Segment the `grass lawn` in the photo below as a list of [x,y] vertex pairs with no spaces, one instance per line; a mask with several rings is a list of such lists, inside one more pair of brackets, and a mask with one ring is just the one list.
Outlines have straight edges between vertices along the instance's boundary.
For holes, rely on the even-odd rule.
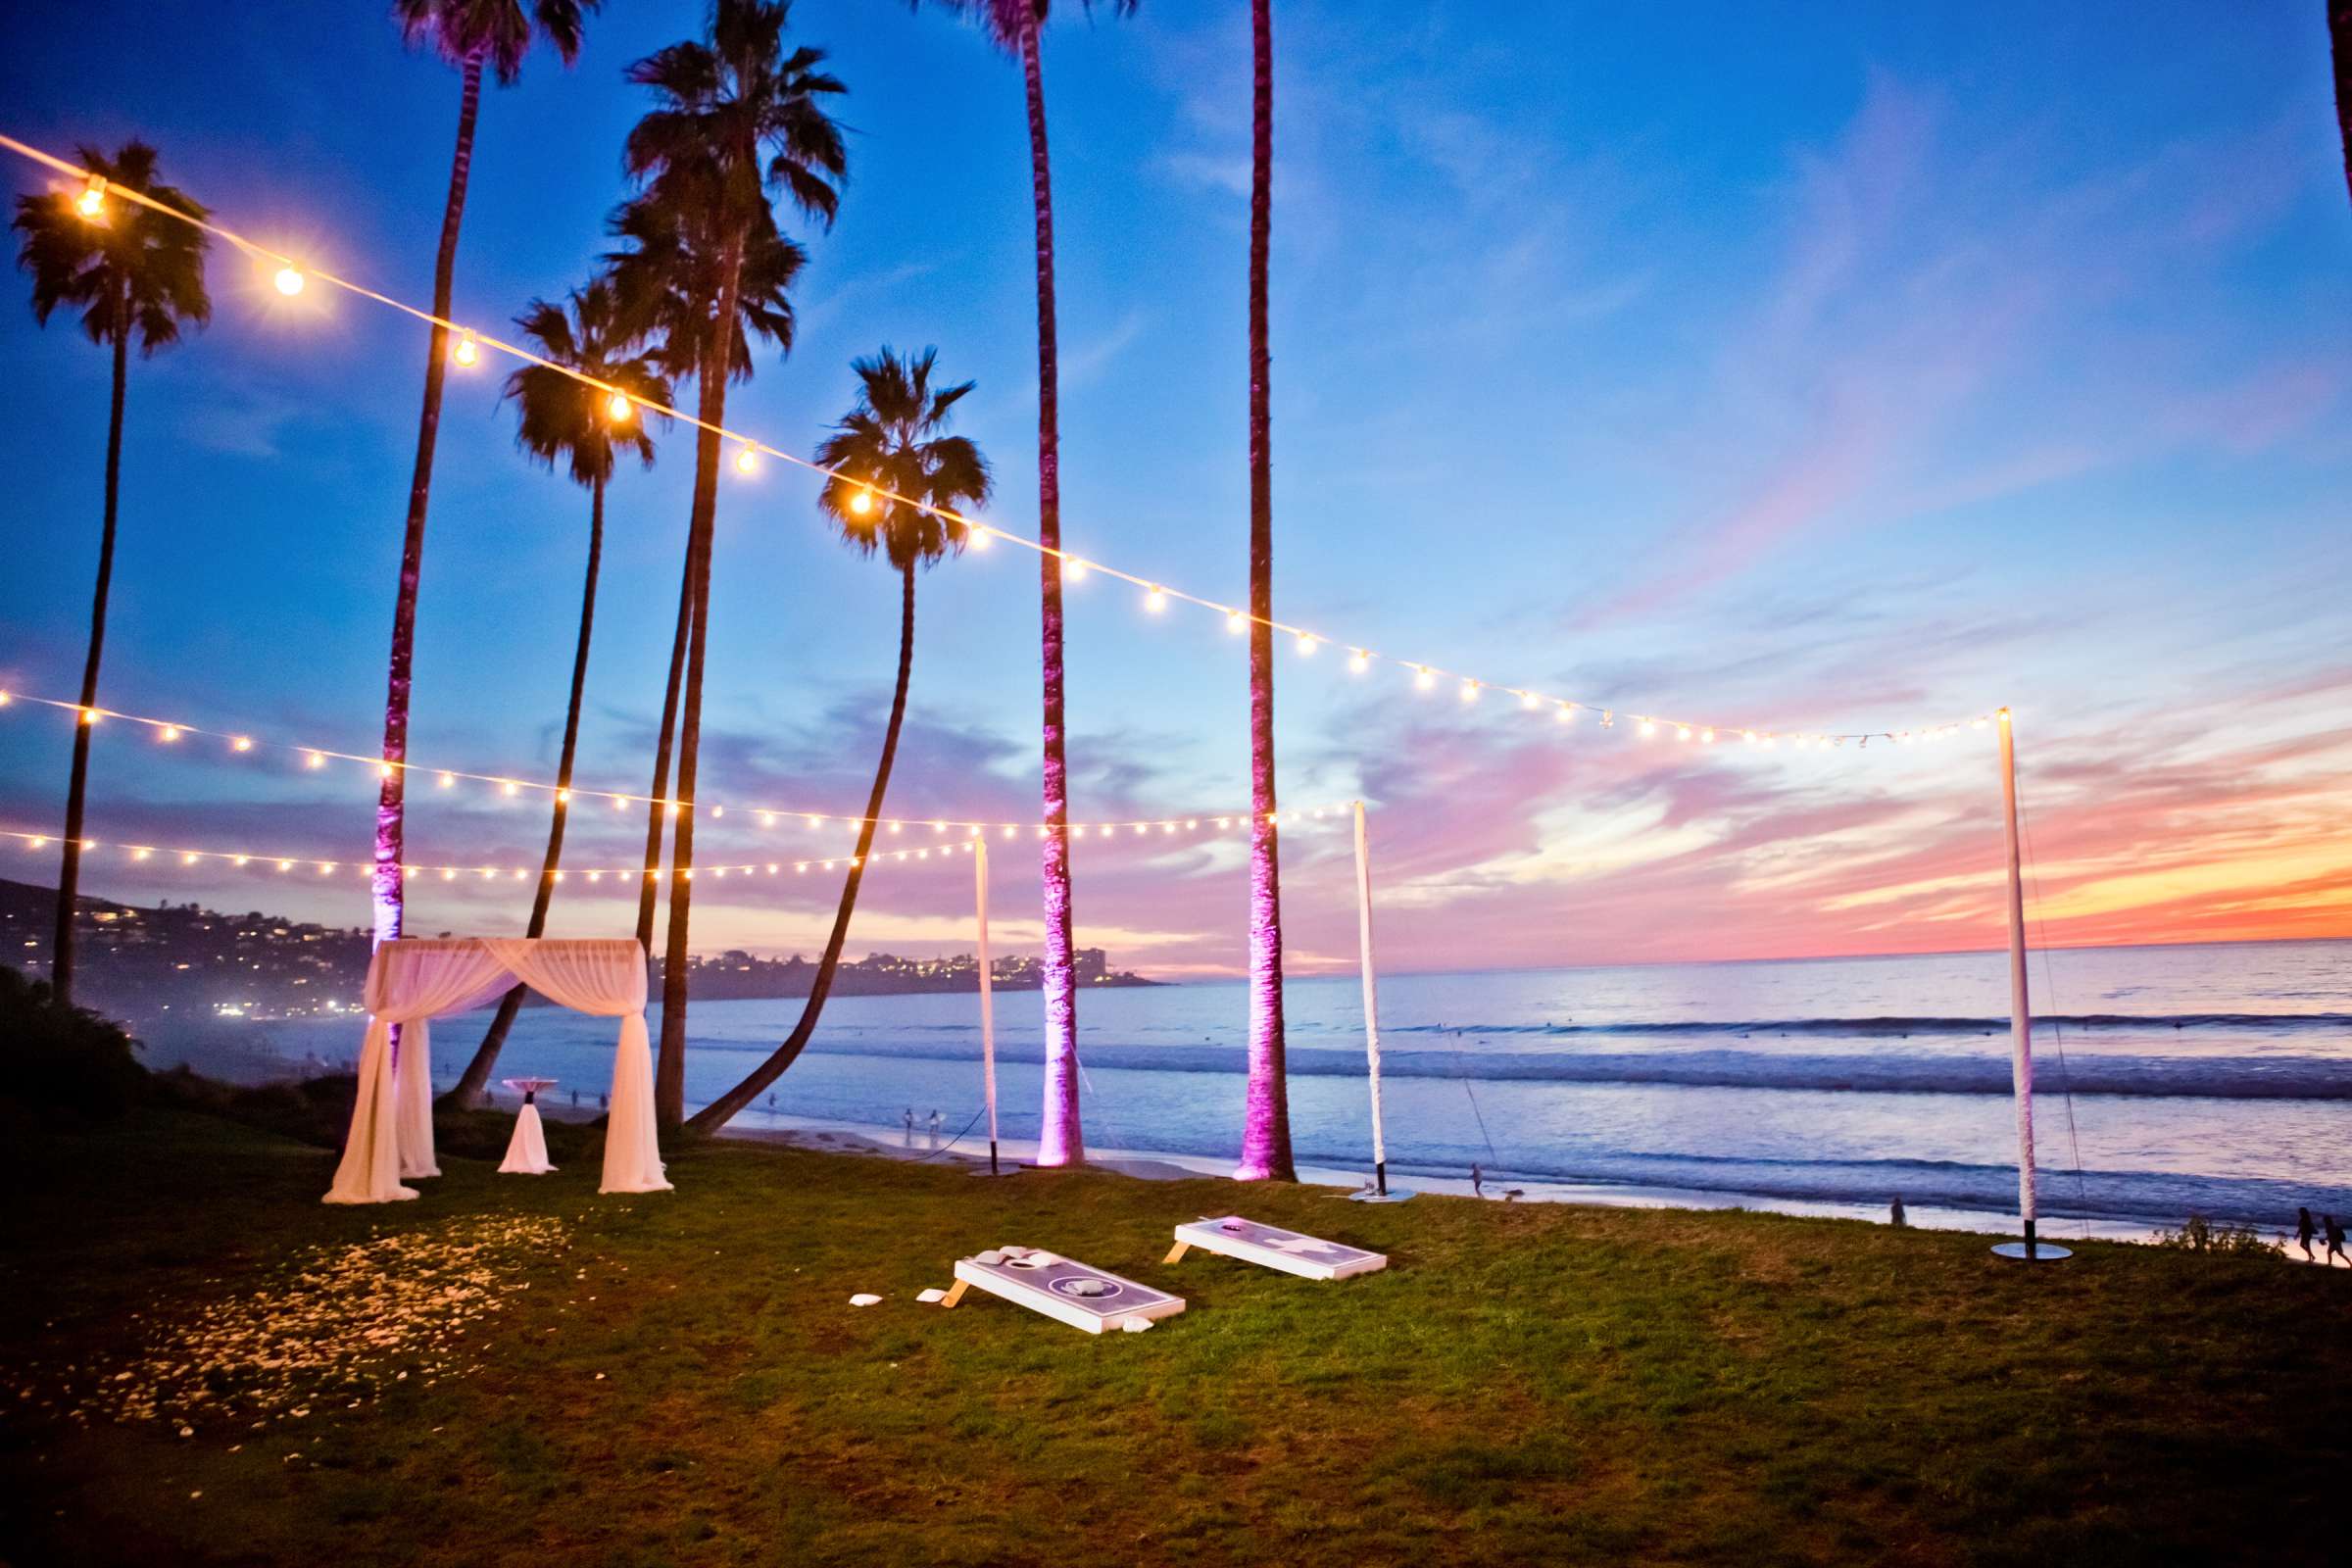
[[[2352,1451],[2352,1274],[2093,1244],[2056,1267],[2002,1265],[1977,1238],[1757,1214],[1622,1210],[1429,1199],[1373,1208],[1319,1191],[1035,1172],[993,1183],[936,1166],[722,1143],[676,1152],[674,1195],[600,1200],[586,1131],[552,1127],[561,1175],[502,1179],[491,1161],[450,1157],[418,1202],[361,1210],[322,1208],[330,1153],[191,1110],[151,1109],[92,1130],[43,1131],[26,1111],[0,1120],[0,1562],[364,1564],[1734,1562],[2345,1561],[2341,1486]],[[953,1313],[913,1302],[959,1256],[1002,1242],[1045,1246],[1183,1293],[1191,1310],[1146,1334],[1093,1338],[975,1292]],[[1314,1284],[1199,1252],[1162,1269],[1173,1222],[1234,1210],[1388,1251],[1390,1271],[1344,1284]],[[444,1139],[494,1152],[504,1119],[461,1118]]]

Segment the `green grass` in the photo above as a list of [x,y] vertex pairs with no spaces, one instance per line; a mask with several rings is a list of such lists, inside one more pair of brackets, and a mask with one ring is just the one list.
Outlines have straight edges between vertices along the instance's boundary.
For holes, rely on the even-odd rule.
[[[2340,1479],[2352,1454],[2352,1274],[2093,1244],[2054,1268],[2000,1265],[1978,1238],[1772,1216],[1421,1200],[1369,1208],[1321,1191],[1035,1173],[989,1183],[944,1168],[721,1143],[677,1152],[674,1195],[600,1200],[584,1132],[556,1128],[561,1175],[526,1181],[455,1157],[417,1203],[353,1211],[320,1207],[331,1155],[192,1110],[148,1110],[107,1128],[62,1133],[0,1123],[0,1559],[9,1562],[705,1564],[760,1563],[2087,1562],[2340,1561]],[[386,1381],[356,1409],[322,1392],[310,1415],[140,1421],[72,1420],[48,1400],[101,1387],[204,1313],[281,1287],[297,1254],[375,1237],[464,1239],[514,1216],[561,1221],[568,1244],[507,1268],[501,1310],[465,1326],[461,1374]],[[953,1313],[913,1303],[960,1255],[997,1243],[1043,1245],[1181,1291],[1191,1310],[1146,1335],[1092,1338],[978,1293]],[[1201,1253],[1161,1268],[1173,1222],[1233,1209],[1388,1251],[1389,1272],[1339,1285],[1304,1282]],[[444,1124],[461,1147],[495,1148],[500,1120]]]

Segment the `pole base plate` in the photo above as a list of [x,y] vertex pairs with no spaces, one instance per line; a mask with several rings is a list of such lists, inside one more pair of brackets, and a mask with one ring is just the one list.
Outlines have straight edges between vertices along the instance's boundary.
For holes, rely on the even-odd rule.
[[1354,1191],[1347,1195],[1349,1200],[1373,1203],[1393,1203],[1407,1200],[1416,1196],[1413,1192],[1399,1189],[1392,1189],[1384,1194],[1363,1190]]
[[2037,1241],[2031,1251],[2023,1241],[1996,1244],[1989,1250],[1994,1255],[2009,1259],[2031,1261],[2051,1261],[2067,1259],[2073,1255],[2070,1249],[2047,1242]]

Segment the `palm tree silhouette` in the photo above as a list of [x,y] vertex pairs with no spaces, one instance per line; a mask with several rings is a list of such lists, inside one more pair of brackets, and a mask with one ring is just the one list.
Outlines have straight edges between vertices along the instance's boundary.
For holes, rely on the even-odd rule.
[[125,200],[107,200],[107,189],[136,192],[197,219],[207,210],[182,192],[156,180],[157,151],[134,139],[122,145],[112,158],[89,146],[77,152],[92,180],[80,191],[20,196],[13,227],[23,235],[18,264],[31,275],[34,317],[45,325],[59,306],[80,310],[83,332],[92,342],[112,349],[112,385],[99,559],[70,775],[50,972],[51,993],[60,1006],[72,1005],[74,925],[89,750],[117,537],[128,350],[135,335],[144,358],[178,341],[183,323],[207,323],[211,308],[202,270],[209,240],[204,231]]
[[940,514],[978,508],[991,495],[991,474],[981,452],[968,438],[945,433],[952,409],[976,384],[968,381],[934,391],[935,349],[902,360],[885,345],[877,356],[853,362],[861,384],[858,402],[818,449],[815,462],[835,472],[819,492],[818,507],[837,524],[844,542],[868,556],[880,551],[901,577],[901,636],[895,692],[872,789],[826,947],[799,1021],[785,1041],[744,1080],[693,1117],[690,1126],[720,1128],[793,1063],[811,1036],[835,976],[890,778],[907,700],[915,625],[916,568],[929,566],[966,545],[966,525]]
[[1248,1081],[1239,1178],[1296,1180],[1288,1116],[1273,710],[1270,429],[1270,361],[1267,297],[1270,225],[1272,74],[1269,0],[1252,0],[1253,104],[1249,293],[1250,624],[1250,729],[1252,808],[1249,890],[1249,1007]]
[[[698,374],[711,330],[710,302],[716,297],[718,254],[699,243],[682,216],[649,193],[615,213],[611,228],[631,247],[605,257],[633,326],[652,335],[651,356],[668,375]],[[805,253],[775,230],[772,220],[758,226],[746,247],[738,280],[737,327],[729,353],[729,379],[742,381],[752,374],[751,337],[757,335],[788,355],[796,328],[788,291],[806,261]],[[641,946],[652,953],[671,752],[693,606],[693,560],[689,552],[683,573],[651,785],[636,935]]]
[[[689,612],[676,745],[675,799],[689,804],[675,813],[656,1101],[657,1118],[673,1126],[682,1116],[692,859],[704,665],[707,652],[711,548],[726,388],[738,334],[747,257],[775,233],[771,198],[786,197],[805,214],[830,224],[847,163],[839,129],[819,101],[847,90],[822,71],[823,51],[805,47],[784,53],[790,0],[715,0],[706,38],[672,44],[631,67],[628,78],[655,91],[658,104],[632,128],[623,153],[627,171],[645,182],[645,216],[674,224],[681,256],[702,259],[687,284],[700,309],[681,346],[701,350],[692,368],[699,389],[696,475],[686,562]],[[681,375],[676,347],[664,347],[664,365]]]
[[[549,469],[564,459],[573,480],[588,488],[591,500],[588,551],[575,650],[546,854],[524,936],[542,936],[561,859],[590,648],[603,542],[606,491],[620,452],[633,452],[648,469],[655,457],[645,407],[668,405],[672,390],[647,354],[634,353],[614,284],[601,277],[569,296],[568,307],[538,299],[515,320],[524,335],[553,366],[526,365],[510,375],[504,394],[518,406],[517,447]],[[526,990],[519,983],[504,996],[479,1047],[448,1098],[464,1105],[485,1086]]]
[[[491,68],[502,85],[513,85],[532,42],[544,36],[567,66],[578,58],[584,16],[602,0],[533,0],[527,16],[520,0],[395,0],[393,11],[407,44],[428,44],[462,74],[461,113],[435,266],[432,315],[444,320],[450,316],[456,249],[467,187],[484,67]],[[378,943],[400,936],[404,912],[403,860],[407,746],[416,604],[426,516],[448,348],[446,328],[436,321],[430,332],[416,457],[406,516],[390,654],[382,755],[387,765],[380,785],[373,880],[374,933]]]
[[[1030,135],[1038,310],[1039,376],[1039,536],[1041,552],[1042,735],[1043,894],[1045,936],[1043,986],[1046,1019],[1044,1103],[1038,1164],[1050,1166],[1084,1163],[1084,1147],[1080,1115],[1067,812],[1062,605],[1058,486],[1057,378],[1053,222],[1046,115],[1038,35],[1050,12],[1050,0],[932,0],[947,10],[977,22],[988,38],[1021,63]],[[1105,0],[1117,16],[1132,15],[1140,0]]]

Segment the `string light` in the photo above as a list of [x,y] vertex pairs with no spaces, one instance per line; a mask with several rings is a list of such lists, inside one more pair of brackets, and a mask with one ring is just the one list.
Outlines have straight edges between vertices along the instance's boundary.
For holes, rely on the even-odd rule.
[[624,393],[615,391],[611,394],[607,404],[608,416],[612,423],[619,424],[628,422],[632,418],[633,409],[632,400]]
[[[332,273],[304,268],[293,258],[208,220],[196,218],[134,190],[105,189],[168,218],[210,232],[258,261],[278,263],[274,282],[281,294],[300,294],[310,273],[334,286],[441,329],[461,333],[461,354],[466,344],[490,348],[610,392],[614,418],[623,417],[628,399],[616,388],[538,355]],[[680,410],[655,404],[658,413],[738,443],[737,468],[747,474],[754,472],[760,453],[839,481],[845,476],[740,432],[710,424]],[[1004,532],[954,512],[869,484],[869,493],[887,497],[965,530],[975,545],[984,543],[988,534]],[[1,147],[70,177],[89,180],[87,172],[60,158],[10,137],[0,136]],[[1080,581],[1095,564],[1015,534],[1004,533],[1005,539],[1059,561],[1065,581]],[[1460,675],[1429,665],[1404,662],[1361,646],[1349,659],[1352,670],[1377,658],[1402,663],[1420,673]],[[1162,588],[1162,595],[1250,620],[1259,618],[1188,593]],[[1836,745],[1847,739],[1890,738],[1897,732],[1877,730],[1814,736],[1819,744]],[[1940,738],[1956,730],[1957,723],[1916,732],[1917,738]],[[1266,618],[1271,629],[1307,636],[1308,630]],[[1100,568],[1141,587],[1152,586],[1140,578],[1107,566]],[[1981,727],[1984,716],[1963,721]],[[1901,744],[1908,744],[1914,732],[1905,732]],[[1539,692],[1546,700],[1563,701]]]
[[1297,647],[1300,657],[1311,657],[1316,650],[1318,639],[1310,633],[1302,633],[1298,636]]
[[1167,603],[1167,597],[1163,589],[1154,584],[1145,595],[1145,605],[1148,612],[1154,613],[1163,612]]
[[874,493],[869,487],[861,486],[852,492],[848,502],[848,508],[853,514],[862,516],[871,513],[874,505]]
[[461,368],[472,368],[479,360],[479,351],[475,333],[470,329],[464,331],[453,351],[453,359]]
[[1230,633],[1239,634],[1247,630],[1250,623],[1250,618],[1237,609],[1227,612],[1226,625]]
[[91,175],[84,187],[74,198],[74,207],[79,216],[86,220],[97,220],[103,215],[108,182],[104,176]]

